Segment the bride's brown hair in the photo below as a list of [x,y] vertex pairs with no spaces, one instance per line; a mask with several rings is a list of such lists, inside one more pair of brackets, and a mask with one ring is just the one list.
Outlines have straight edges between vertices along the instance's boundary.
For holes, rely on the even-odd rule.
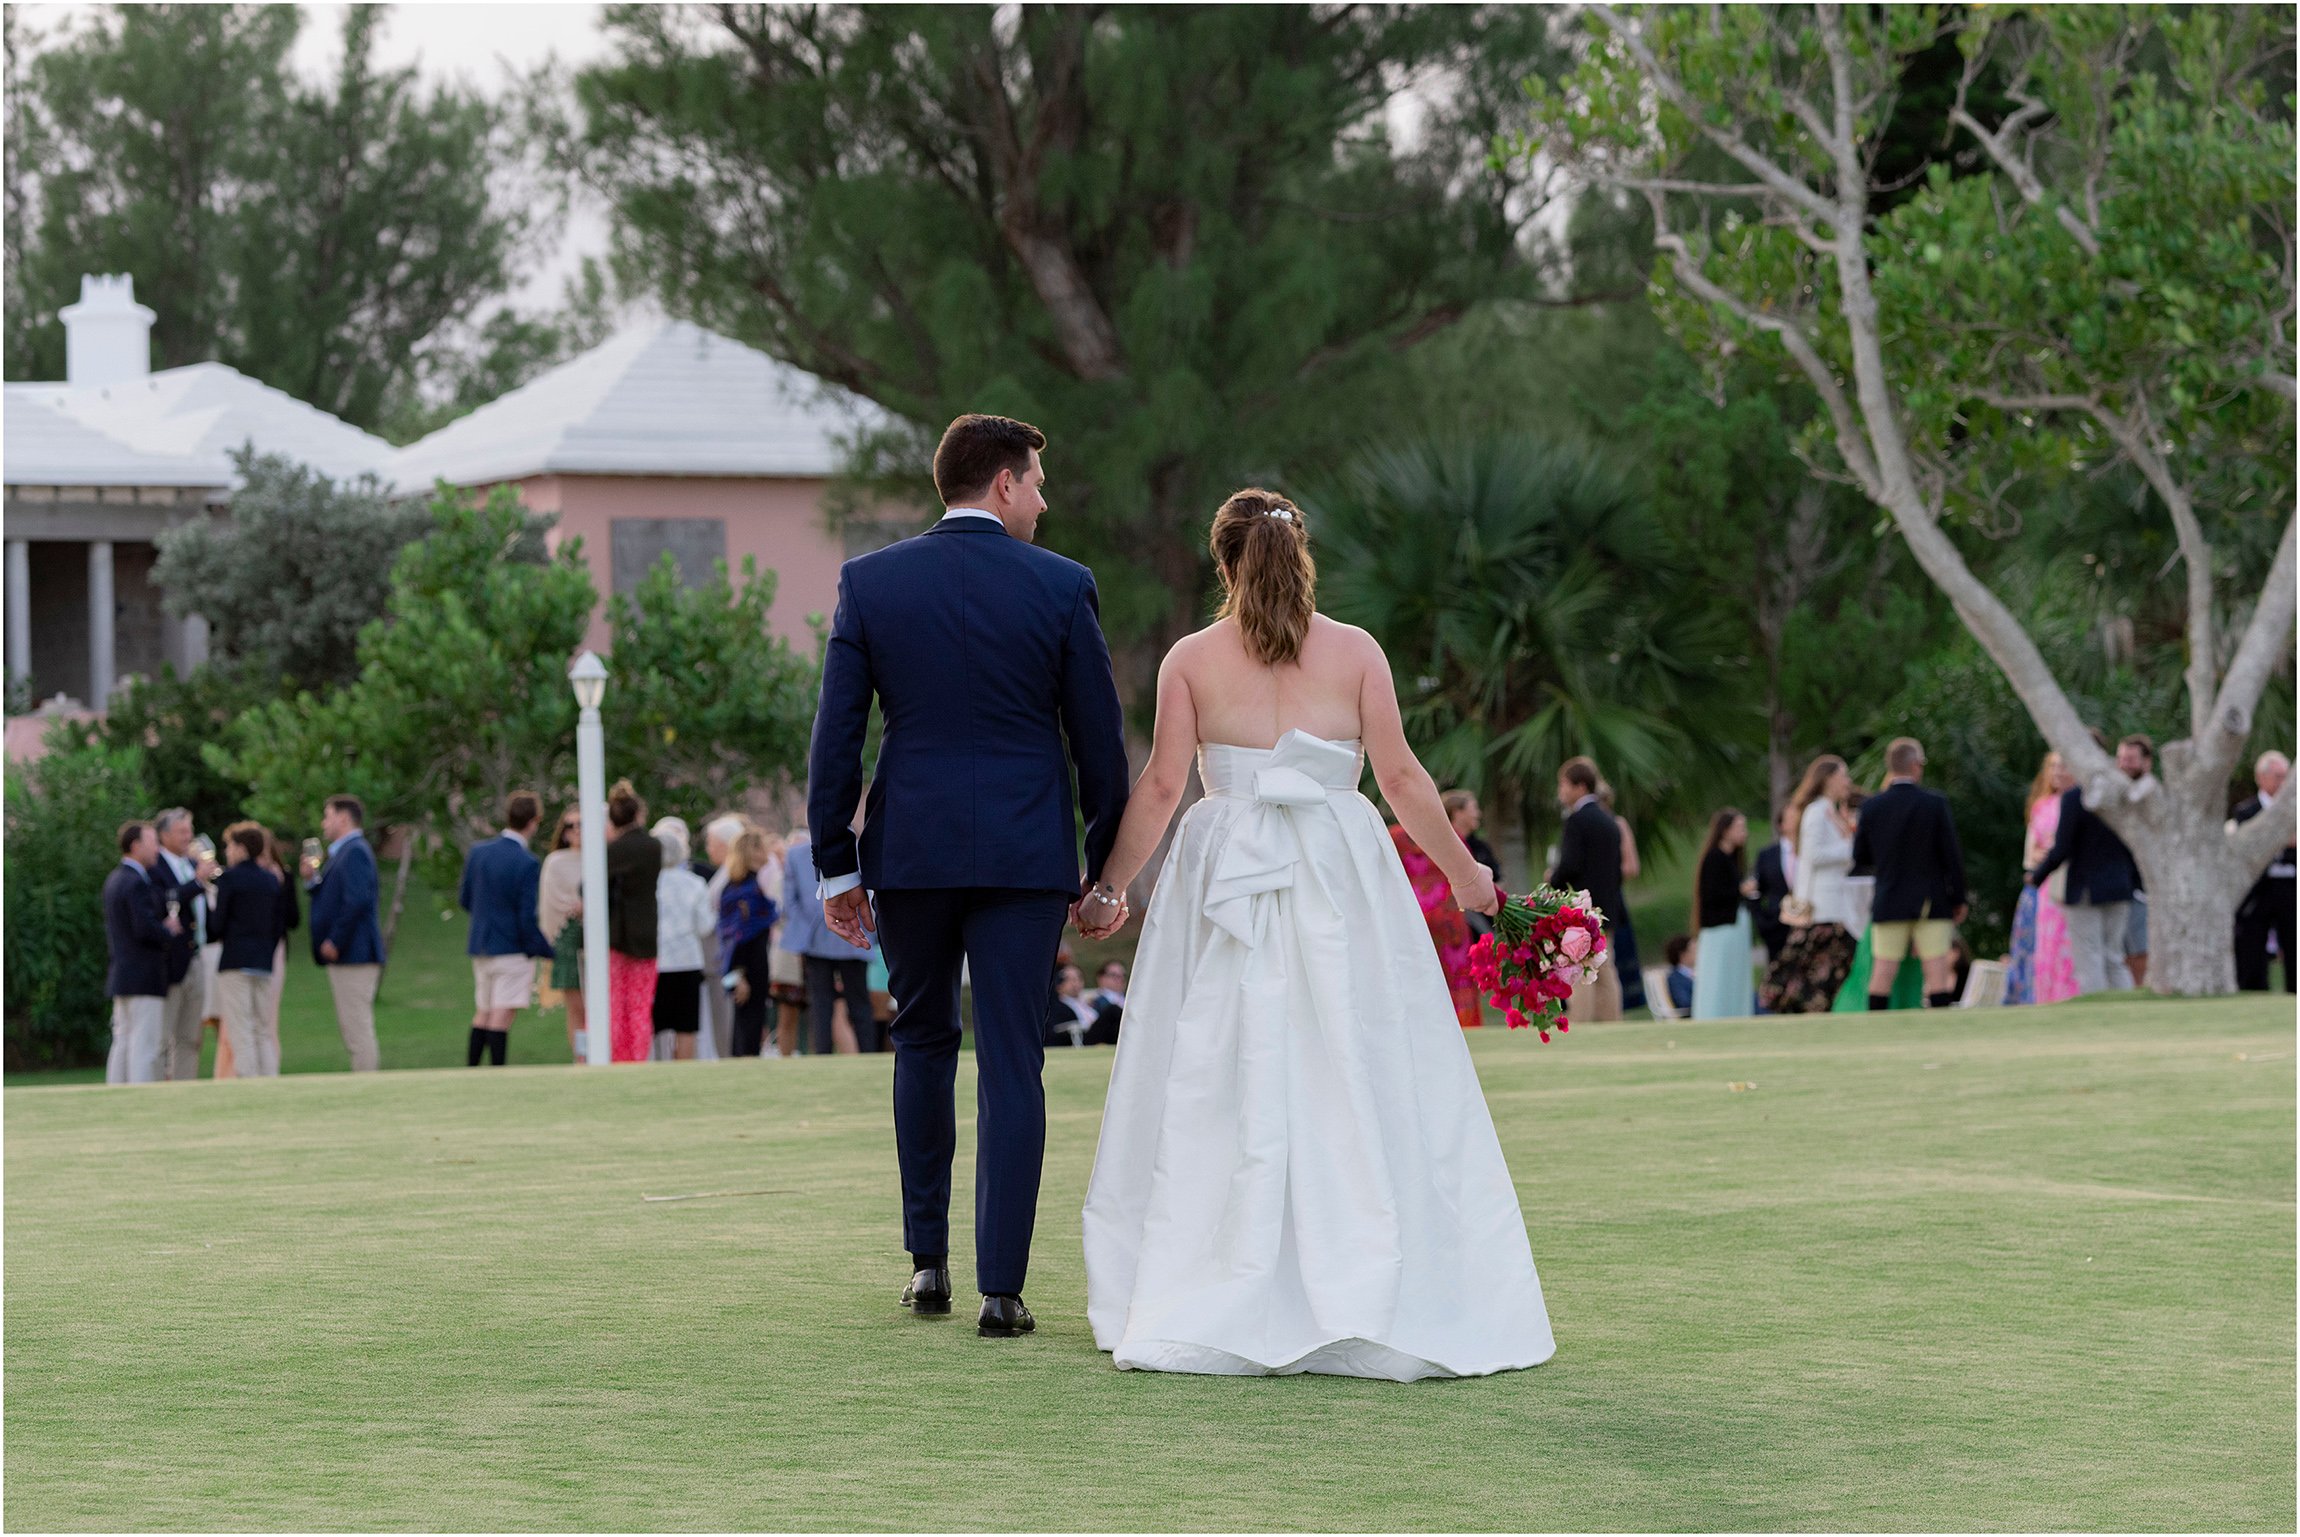
[[1245,488],[1233,494],[1215,514],[1209,541],[1225,594],[1219,617],[1236,619],[1251,657],[1268,666],[1296,661],[1314,612],[1316,575],[1303,514],[1288,498],[1261,488]]

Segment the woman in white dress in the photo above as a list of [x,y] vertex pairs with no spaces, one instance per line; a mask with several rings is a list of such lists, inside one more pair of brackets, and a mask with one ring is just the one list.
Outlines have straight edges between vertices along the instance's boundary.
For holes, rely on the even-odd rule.
[[1207,795],[1181,821],[1146,917],[1084,1217],[1090,1324],[1119,1367],[1220,1374],[1328,1373],[1405,1380],[1526,1368],[1549,1358],[1555,1347],[1516,1194],[1417,902],[1381,816],[1357,788],[1365,759],[1399,823],[1443,870],[1464,910],[1494,911],[1493,882],[1453,831],[1434,784],[1406,744],[1388,662],[1370,635],[1314,614],[1314,573],[1301,512],[1272,492],[1237,493],[1216,515],[1211,546],[1228,597],[1218,622],[1177,644],[1160,667],[1155,740],[1098,887],[1079,908],[1093,935],[1124,921],[1118,898],[1160,844],[1196,757]]

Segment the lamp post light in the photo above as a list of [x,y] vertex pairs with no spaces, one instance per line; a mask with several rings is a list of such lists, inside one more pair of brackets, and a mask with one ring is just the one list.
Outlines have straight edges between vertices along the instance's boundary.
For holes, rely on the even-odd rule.
[[609,672],[594,652],[585,649],[573,663],[568,677],[580,710],[577,733],[584,948],[582,974],[587,1016],[586,1061],[591,1066],[611,1063],[611,1003],[609,991],[607,849],[603,732],[600,710]]

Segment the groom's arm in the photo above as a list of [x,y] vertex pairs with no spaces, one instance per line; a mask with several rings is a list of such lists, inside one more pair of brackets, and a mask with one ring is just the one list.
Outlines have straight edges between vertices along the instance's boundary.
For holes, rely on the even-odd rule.
[[1088,881],[1099,880],[1114,843],[1128,799],[1129,768],[1123,733],[1123,717],[1104,635],[1099,626],[1098,593],[1089,573],[1078,596],[1066,639],[1062,683],[1062,724],[1076,772],[1085,834],[1085,871]]
[[874,688],[861,616],[846,572],[842,570],[834,619],[827,646],[818,706],[810,744],[808,809],[813,862],[827,886],[836,880],[839,890],[852,886],[859,869],[858,841],[851,827],[862,790],[861,758]]

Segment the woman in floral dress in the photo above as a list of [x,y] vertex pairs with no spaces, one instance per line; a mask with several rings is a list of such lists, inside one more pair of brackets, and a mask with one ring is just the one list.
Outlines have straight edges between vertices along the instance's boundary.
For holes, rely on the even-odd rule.
[[[2054,1003],[2076,996],[2077,991],[2065,913],[2059,900],[2044,886],[2024,886],[2013,920],[2005,994],[2005,1004]],[[2047,753],[2027,797],[2023,869],[2032,869],[2041,862],[2055,841],[2061,808],[2060,796],[2075,783],[2057,753]]]
[[1474,940],[1465,914],[1453,900],[1448,880],[1400,825],[1388,829],[1432,935],[1457,1018],[1462,1028],[1479,1028],[1483,1022],[1479,997],[1469,978],[1468,951]]

